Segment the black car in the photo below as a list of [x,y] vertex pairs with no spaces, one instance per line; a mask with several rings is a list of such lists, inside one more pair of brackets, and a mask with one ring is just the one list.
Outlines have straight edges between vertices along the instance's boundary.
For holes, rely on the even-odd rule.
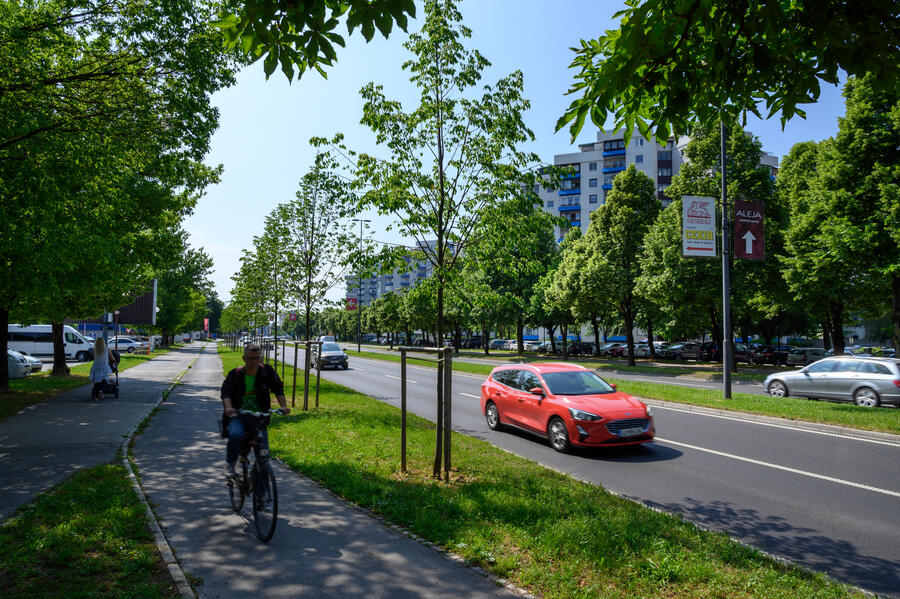
[[764,345],[754,349],[751,358],[752,363],[758,364],[787,365],[787,357],[795,348],[790,346],[780,345],[776,346]]
[[700,344],[700,361],[721,361],[722,357],[721,352],[716,343],[712,342],[705,342]]
[[567,350],[568,354],[573,356],[584,355],[593,355],[595,350],[595,345],[591,343],[581,342],[573,342],[568,345]]

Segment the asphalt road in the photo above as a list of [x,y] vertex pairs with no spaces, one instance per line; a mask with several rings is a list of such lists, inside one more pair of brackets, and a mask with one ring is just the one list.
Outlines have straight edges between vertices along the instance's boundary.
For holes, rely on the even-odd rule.
[[[567,455],[556,453],[545,440],[522,433],[489,431],[480,410],[480,386],[485,377],[456,372],[453,382],[453,430],[484,439],[495,445],[656,508],[681,515],[706,528],[723,531],[751,545],[880,595],[900,597],[900,555],[897,550],[900,533],[900,478],[897,474],[900,445],[769,425],[666,408],[655,408],[657,441],[637,448],[577,450]],[[349,371],[323,371],[323,377],[399,406],[399,363],[352,357]],[[435,370],[408,365],[408,407],[411,412],[433,420]]]

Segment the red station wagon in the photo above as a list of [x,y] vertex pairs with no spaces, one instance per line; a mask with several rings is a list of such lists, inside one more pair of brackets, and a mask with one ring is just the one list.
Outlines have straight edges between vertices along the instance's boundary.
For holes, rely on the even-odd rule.
[[592,371],[579,365],[559,363],[532,364],[506,365],[495,368],[481,387],[481,408],[490,429],[499,431],[505,426],[515,427],[547,438],[554,449],[565,453],[572,445],[591,447],[632,445],[653,441],[655,429],[650,406],[618,390]]

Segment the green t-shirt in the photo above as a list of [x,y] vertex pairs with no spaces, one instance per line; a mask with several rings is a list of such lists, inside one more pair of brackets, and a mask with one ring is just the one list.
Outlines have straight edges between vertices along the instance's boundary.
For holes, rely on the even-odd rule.
[[250,375],[245,373],[244,375],[245,389],[244,396],[242,400],[242,409],[252,411],[260,411],[260,408],[256,400],[255,383],[256,375]]

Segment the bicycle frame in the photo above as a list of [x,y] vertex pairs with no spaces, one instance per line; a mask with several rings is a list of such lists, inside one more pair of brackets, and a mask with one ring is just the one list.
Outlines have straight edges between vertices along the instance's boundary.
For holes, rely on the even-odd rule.
[[[279,410],[263,413],[240,410],[238,414],[245,426],[245,436],[240,453],[240,472],[234,481],[228,484],[232,507],[236,513],[243,507],[244,499],[252,494],[253,517],[258,537],[266,543],[274,533],[277,516],[277,491],[276,482],[268,460],[268,451],[261,446],[260,440],[270,421],[272,413],[283,413]],[[252,462],[248,459],[252,447],[254,458]]]

